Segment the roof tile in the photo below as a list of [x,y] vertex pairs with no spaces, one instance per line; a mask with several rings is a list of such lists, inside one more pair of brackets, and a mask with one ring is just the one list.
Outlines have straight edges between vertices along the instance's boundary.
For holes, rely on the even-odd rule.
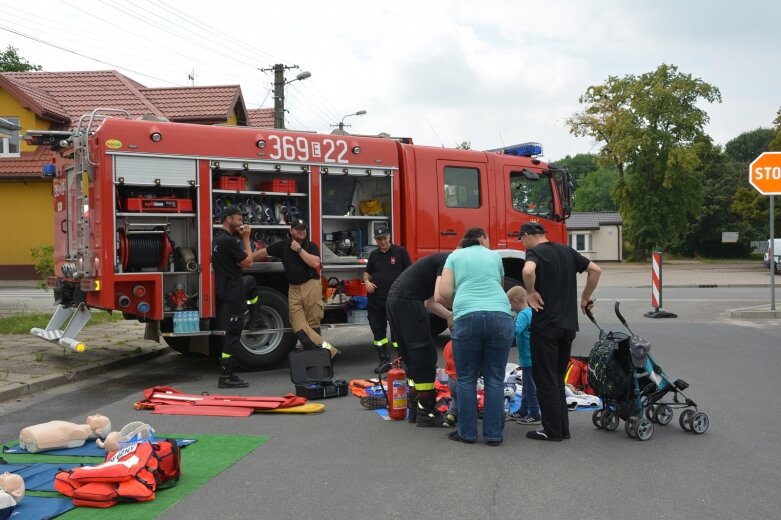
[[581,230],[592,230],[597,229],[603,225],[622,225],[622,219],[619,212],[572,212],[570,218],[566,221],[568,231]]

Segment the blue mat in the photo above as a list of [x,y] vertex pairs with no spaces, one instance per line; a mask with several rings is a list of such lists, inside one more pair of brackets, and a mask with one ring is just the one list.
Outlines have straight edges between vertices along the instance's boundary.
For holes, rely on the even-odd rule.
[[55,474],[62,470],[69,470],[75,467],[81,466],[84,464],[72,463],[61,464],[57,463],[32,463],[30,464],[0,464],[0,473],[7,472],[18,474],[24,479],[25,489],[29,491],[56,491],[53,485]]
[[[96,443],[96,439],[89,439],[80,447],[56,449],[39,452],[35,455],[71,456],[88,456],[105,458],[106,452],[103,448],[98,447]],[[3,446],[3,453],[14,454],[29,454],[29,452],[17,444],[13,446]],[[189,439],[176,439],[178,447],[185,447],[197,441]]]
[[56,517],[75,508],[70,498],[49,497],[25,496],[20,504],[15,507],[10,517],[13,520],[44,520]]

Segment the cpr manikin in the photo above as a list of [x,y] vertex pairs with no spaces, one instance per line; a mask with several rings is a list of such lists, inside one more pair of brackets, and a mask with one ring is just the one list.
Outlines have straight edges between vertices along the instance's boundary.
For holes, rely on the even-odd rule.
[[109,433],[105,436],[105,440],[97,439],[96,444],[107,452],[112,452],[126,445],[144,441],[155,442],[154,429],[149,425],[139,421],[134,421],[124,426],[120,432],[114,431]]
[[86,424],[78,424],[58,420],[27,427],[21,430],[19,437],[19,445],[29,452],[34,453],[53,449],[78,447],[84,445],[86,440],[98,437],[105,438],[111,430],[110,418],[97,414],[88,416]]
[[13,508],[22,501],[25,491],[25,486],[23,478],[21,476],[7,472],[0,474],[0,518],[7,518],[11,515],[4,516],[8,509]]

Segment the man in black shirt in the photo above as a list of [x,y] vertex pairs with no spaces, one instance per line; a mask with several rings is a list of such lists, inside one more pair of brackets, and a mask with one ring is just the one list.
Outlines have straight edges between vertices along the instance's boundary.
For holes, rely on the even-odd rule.
[[307,238],[308,229],[305,220],[295,217],[290,224],[290,238],[282,240],[256,252],[259,257],[273,256],[281,258],[289,288],[288,293],[289,319],[295,335],[304,349],[327,348],[332,358],[340,352],[321,337],[320,324],[324,314],[322,291],[319,272],[320,262],[320,254],[318,246]]
[[452,319],[452,312],[434,301],[434,297],[438,281],[449,253],[436,253],[420,259],[402,272],[392,285],[389,291],[387,301],[387,310],[390,321],[392,336],[399,344],[399,351],[406,364],[408,381],[410,392],[408,400],[408,422],[415,422],[420,427],[444,427],[444,418],[435,406],[434,386],[436,375],[437,353],[432,340],[429,311],[447,320]]
[[528,293],[527,300],[533,311],[531,326],[531,351],[533,370],[542,417],[542,426],[536,431],[527,432],[527,437],[538,440],[558,441],[570,438],[568,412],[564,389],[564,379],[573,341],[578,330],[576,273],[587,272],[587,279],[581,295],[580,307],[583,312],[594,307],[591,297],[601,275],[599,266],[570,247],[548,241],[543,226],[537,222],[528,222],[521,226],[520,237],[527,250],[523,273],[524,284]]
[[247,299],[242,274],[242,268],[251,267],[256,254],[250,254],[251,250],[249,239],[251,226],[243,226],[243,217],[237,206],[232,206],[226,210],[223,216],[223,227],[216,232],[212,245],[212,264],[215,275],[217,313],[216,320],[218,329],[226,332],[221,359],[221,373],[218,380],[218,388],[241,388],[249,386],[247,382],[234,374],[237,367],[237,362],[234,357],[241,349],[241,334],[244,327],[244,315],[246,311]]
[[[369,256],[363,276],[368,295],[368,319],[374,338],[374,346],[378,351],[380,365],[373,371],[378,374],[382,366],[390,362],[387,333],[387,315],[386,311],[387,297],[391,286],[396,279],[412,263],[407,250],[402,246],[393,244],[390,239],[390,232],[387,226],[381,225],[374,231],[374,237],[378,247]],[[394,337],[393,347],[398,347]]]

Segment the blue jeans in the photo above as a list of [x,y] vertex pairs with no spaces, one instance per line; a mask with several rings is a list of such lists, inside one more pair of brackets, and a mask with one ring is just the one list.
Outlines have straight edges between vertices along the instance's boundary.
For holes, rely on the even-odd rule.
[[522,417],[530,415],[538,419],[541,417],[541,413],[537,396],[537,391],[533,376],[532,366],[521,367],[522,373],[522,384],[521,403],[519,411]]
[[487,441],[503,441],[504,415],[504,373],[513,339],[514,325],[512,316],[502,312],[477,311],[462,316],[455,320],[452,328],[453,354],[457,372],[458,390],[458,433],[463,440],[477,440],[477,409],[476,386],[478,376],[482,374],[484,382],[483,438]]

